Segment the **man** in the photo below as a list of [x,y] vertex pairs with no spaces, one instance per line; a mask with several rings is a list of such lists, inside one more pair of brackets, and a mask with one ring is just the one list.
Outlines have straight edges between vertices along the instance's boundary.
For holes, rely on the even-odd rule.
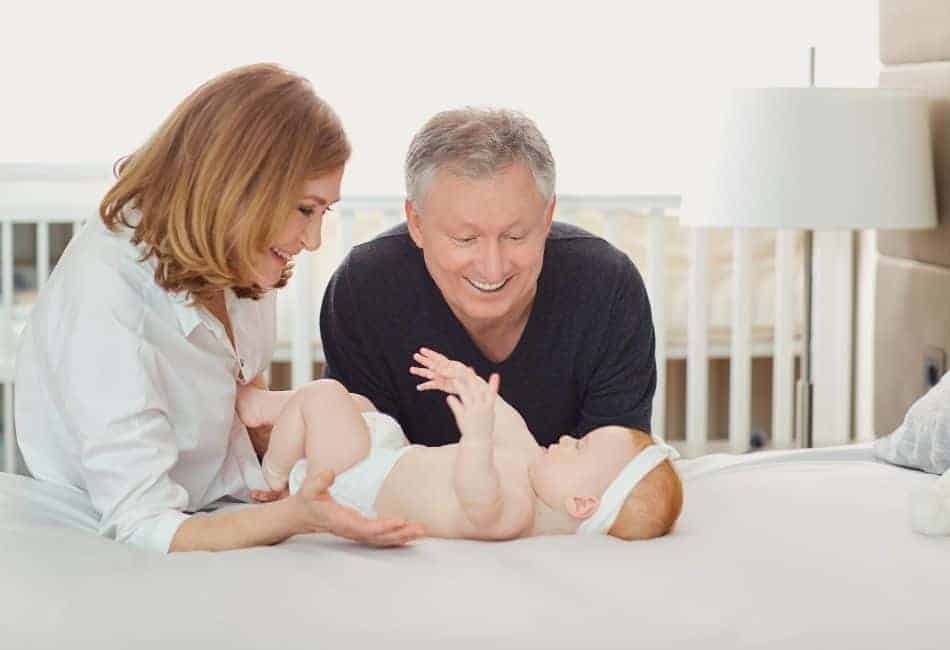
[[501,377],[500,394],[521,413],[539,443],[546,446],[565,433],[580,437],[595,427],[612,424],[648,432],[656,380],[652,317],[643,281],[629,258],[605,241],[573,226],[551,223],[555,206],[555,165],[546,141],[530,119],[513,111],[464,108],[440,113],[427,122],[411,142],[406,163],[406,223],[354,248],[331,279],[322,305],[321,326],[328,375],[397,419],[413,444],[439,445],[458,441],[459,434],[443,396],[415,390],[420,379],[408,373],[413,353],[424,346],[471,366],[483,378],[496,371]]

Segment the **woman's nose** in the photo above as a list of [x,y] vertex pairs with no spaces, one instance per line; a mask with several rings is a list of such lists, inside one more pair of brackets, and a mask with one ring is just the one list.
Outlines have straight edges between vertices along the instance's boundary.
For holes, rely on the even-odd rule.
[[321,244],[321,220],[314,219],[305,227],[301,235],[300,241],[304,249],[310,252],[316,251]]

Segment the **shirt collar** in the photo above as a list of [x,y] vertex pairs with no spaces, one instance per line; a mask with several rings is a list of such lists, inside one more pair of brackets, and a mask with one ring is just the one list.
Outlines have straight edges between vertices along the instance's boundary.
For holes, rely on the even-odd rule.
[[177,292],[169,292],[169,297],[175,314],[183,333],[188,336],[192,333],[197,326],[203,322],[199,307],[195,304],[191,303],[190,296],[187,291],[181,291]]

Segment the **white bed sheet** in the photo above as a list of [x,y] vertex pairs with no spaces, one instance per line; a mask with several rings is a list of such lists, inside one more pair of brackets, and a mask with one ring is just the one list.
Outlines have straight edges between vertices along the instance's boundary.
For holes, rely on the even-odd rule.
[[84,648],[171,647],[174,642],[197,648],[701,648],[944,648],[950,636],[950,538],[927,538],[911,533],[906,508],[908,491],[934,477],[873,461],[868,444],[825,450],[711,456],[679,463],[687,487],[684,513],[675,535],[646,543],[625,543],[609,538],[550,537],[498,543],[426,539],[406,549],[373,550],[323,535],[300,536],[275,547],[222,553],[197,553],[161,556],[105,540],[80,529],[95,525],[95,514],[81,496],[20,477],[0,475],[0,648]]

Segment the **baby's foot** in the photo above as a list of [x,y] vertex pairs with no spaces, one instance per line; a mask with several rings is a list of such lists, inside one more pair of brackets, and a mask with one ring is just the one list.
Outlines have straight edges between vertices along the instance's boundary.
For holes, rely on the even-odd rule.
[[267,391],[251,385],[238,386],[236,405],[237,414],[246,427],[251,428],[272,424],[265,418]]
[[268,461],[268,457],[266,455],[262,462],[262,472],[266,482],[273,492],[278,493],[282,493],[288,489],[289,472],[273,468]]

